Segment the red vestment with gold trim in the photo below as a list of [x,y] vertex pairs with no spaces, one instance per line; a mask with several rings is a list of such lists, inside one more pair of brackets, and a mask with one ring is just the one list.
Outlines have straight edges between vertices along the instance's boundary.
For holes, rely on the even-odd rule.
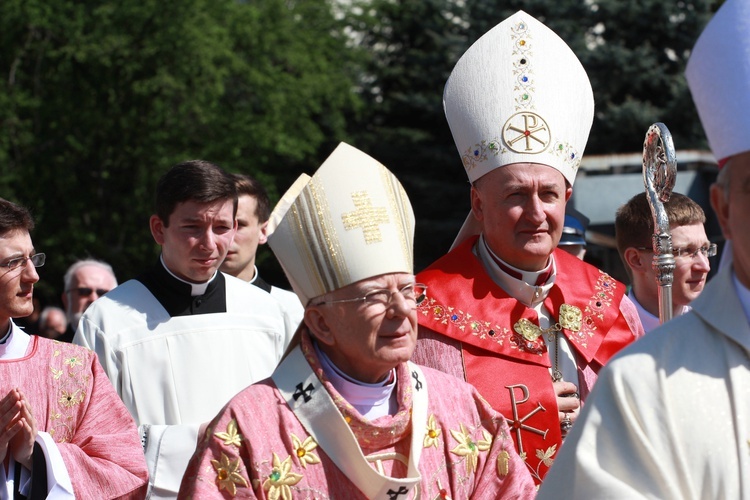
[[[535,325],[539,324],[536,312],[509,295],[489,277],[482,264],[472,251],[478,237],[473,236],[418,275],[417,280],[428,285],[428,297],[419,307],[420,333],[426,328],[460,343],[464,376],[492,406],[507,418],[517,448],[526,461],[538,483],[542,480],[562,442],[556,399],[550,374],[551,362],[542,335],[532,341],[514,330],[514,325],[523,317]],[[637,338],[640,332],[634,333],[619,308],[626,286],[600,270],[560,250],[556,250],[554,255],[557,271],[554,283],[543,304],[556,320],[564,303],[581,311],[574,326],[564,320],[561,331],[574,353],[579,375],[578,384],[582,399],[587,395],[598,371],[616,352]],[[414,361],[441,370],[446,362],[443,356],[424,356],[418,346]]]

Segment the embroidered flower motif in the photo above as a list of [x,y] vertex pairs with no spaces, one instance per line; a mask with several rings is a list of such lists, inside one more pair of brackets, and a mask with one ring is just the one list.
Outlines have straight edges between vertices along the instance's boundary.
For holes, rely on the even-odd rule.
[[311,452],[317,447],[317,444],[310,435],[302,442],[295,434],[291,434],[293,446],[298,460],[303,467],[306,468],[307,464],[315,464],[320,463],[320,459],[316,454]]
[[438,428],[433,413],[428,417],[427,430],[424,438],[423,447],[426,448],[433,446],[437,448],[439,447],[439,438],[442,431]]
[[50,367],[53,377],[55,380],[59,380],[63,373],[63,371],[62,370],[58,370],[53,367]]
[[482,429],[483,439],[474,442],[463,424],[460,424],[460,431],[450,430],[452,437],[460,444],[450,451],[457,455],[466,457],[467,473],[475,472],[477,467],[479,451],[486,451],[490,448],[492,440],[492,436]]
[[550,467],[553,462],[553,458],[552,458],[556,451],[556,444],[543,451],[540,449],[536,449],[536,455],[539,460],[543,462],[545,466]]
[[64,362],[64,364],[68,365],[69,367],[73,368],[76,366],[82,366],[82,361],[77,357],[73,356],[69,358],[67,358]]
[[83,399],[83,395],[79,389],[74,392],[69,392],[65,390],[62,390],[60,400],[59,398],[59,403],[68,408],[80,403]]
[[263,484],[264,491],[268,492],[268,500],[275,500],[281,499],[286,500],[292,500],[292,495],[290,486],[297,484],[302,479],[302,475],[291,472],[291,456],[287,457],[282,463],[276,454],[277,453],[273,453],[273,463],[272,461],[273,470]]
[[221,440],[223,440],[223,445],[228,446],[232,445],[239,448],[242,440],[242,435],[238,433],[236,419],[231,419],[228,424],[225,432],[216,432],[214,435]]
[[216,471],[219,490],[226,489],[232,496],[236,495],[238,484],[247,487],[248,485],[247,481],[238,471],[240,463],[239,457],[232,460],[223,452],[221,456],[221,461],[213,460],[211,462]]
[[497,473],[500,478],[507,476],[509,469],[509,464],[510,456],[507,451],[503,450],[498,454],[497,461]]

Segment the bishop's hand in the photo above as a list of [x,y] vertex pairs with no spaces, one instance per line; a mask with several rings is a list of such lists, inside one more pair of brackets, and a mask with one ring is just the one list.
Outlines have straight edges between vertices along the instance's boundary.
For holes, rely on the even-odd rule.
[[572,383],[561,380],[553,383],[553,388],[555,392],[558,406],[558,416],[563,437],[565,437],[577,418],[580,407],[580,400],[577,386]]

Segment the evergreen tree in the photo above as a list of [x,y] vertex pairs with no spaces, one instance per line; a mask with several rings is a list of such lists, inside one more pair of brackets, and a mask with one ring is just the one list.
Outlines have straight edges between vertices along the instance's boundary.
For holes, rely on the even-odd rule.
[[335,18],[327,2],[205,0],[116,2],[49,0],[4,0],[0,5],[0,67],[4,76],[0,89],[0,195],[31,207],[37,218],[36,248],[49,254],[41,286],[58,291],[65,268],[76,259],[91,255],[111,262],[122,280],[130,278],[155,260],[156,248],[147,228],[156,181],[173,163],[199,157],[219,164],[229,170],[258,174],[276,194],[275,178],[284,177],[279,189],[285,189],[300,170],[317,166],[317,154],[345,135],[346,116],[357,109],[343,27]]

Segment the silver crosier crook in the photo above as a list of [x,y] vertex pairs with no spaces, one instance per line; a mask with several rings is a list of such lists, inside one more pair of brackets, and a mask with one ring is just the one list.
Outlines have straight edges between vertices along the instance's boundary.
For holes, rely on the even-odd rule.
[[673,317],[672,296],[672,288],[675,260],[672,251],[672,243],[669,219],[663,204],[669,201],[676,179],[676,157],[672,137],[667,127],[662,122],[652,124],[646,135],[643,148],[643,176],[645,188],[654,223],[654,232],[652,236],[653,252],[652,266],[655,271],[658,288],[659,312],[660,324],[668,321]]

